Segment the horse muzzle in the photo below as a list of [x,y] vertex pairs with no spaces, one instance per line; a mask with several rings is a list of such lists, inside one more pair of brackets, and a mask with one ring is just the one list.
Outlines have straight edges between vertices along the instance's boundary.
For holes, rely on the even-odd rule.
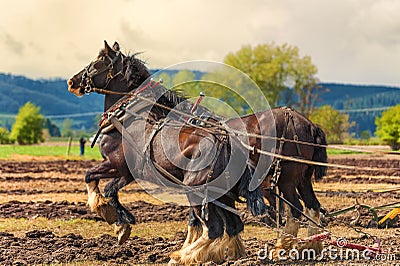
[[83,96],[84,95],[83,90],[80,86],[75,88],[73,87],[74,85],[74,83],[72,79],[69,79],[67,82],[68,87],[68,91],[74,94],[79,97]]

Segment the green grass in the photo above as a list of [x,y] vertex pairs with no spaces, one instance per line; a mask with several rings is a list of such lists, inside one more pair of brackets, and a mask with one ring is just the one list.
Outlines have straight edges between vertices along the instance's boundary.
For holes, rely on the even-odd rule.
[[[101,157],[98,146],[96,146],[92,149],[90,145],[86,145],[85,150],[85,154],[82,158],[79,154],[80,154],[79,146],[75,143],[71,146],[69,156],[66,155],[68,143],[64,142],[47,142],[39,145],[0,145],[0,159],[12,159],[13,155],[41,156],[45,156],[58,157],[61,159],[69,159],[100,160]],[[351,151],[347,150],[329,149],[328,147],[327,151],[328,155],[353,154],[361,154],[362,152]]]
[[12,159],[14,155],[41,156],[45,156],[58,157],[61,159],[81,159],[90,160],[94,159],[97,160],[101,159],[101,157],[98,146],[96,146],[92,149],[88,144],[85,148],[85,156],[79,156],[80,152],[79,147],[74,144],[71,147],[69,155],[67,157],[67,151],[68,143],[53,143],[48,145],[46,143],[39,145],[0,145],[0,159]]
[[334,149],[330,149],[328,147],[327,151],[328,156],[329,155],[333,155],[350,154],[362,154],[365,152],[360,152],[348,150],[342,150]]

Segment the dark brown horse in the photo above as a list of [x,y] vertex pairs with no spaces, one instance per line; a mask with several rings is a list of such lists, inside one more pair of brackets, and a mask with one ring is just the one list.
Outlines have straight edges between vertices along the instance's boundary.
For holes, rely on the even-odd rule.
[[[323,146],[326,142],[324,133],[319,127],[291,108],[276,108],[255,114],[224,121],[230,128],[238,130],[245,124],[245,134],[261,135],[268,138],[249,137],[249,146],[259,149],[274,146],[275,152],[285,156],[298,157],[312,161],[321,162],[327,162],[326,150]],[[326,167],[293,162],[288,160],[275,160],[270,156],[266,156],[256,152],[249,152],[250,163],[256,167],[259,163],[263,167],[257,167],[259,180],[264,179],[262,186],[264,195],[269,201],[271,206],[275,206],[276,198],[269,192],[270,182],[274,173],[280,173],[276,183],[284,198],[297,208],[291,208],[291,214],[295,219],[287,219],[285,231],[296,236],[298,227],[296,220],[301,217],[298,210],[304,210],[298,198],[303,200],[308,213],[315,221],[319,222],[320,203],[315,196],[312,186],[312,177],[313,173],[316,181],[320,179],[326,174]],[[121,78],[109,81],[101,76],[96,77],[102,88],[106,87],[113,90],[117,88],[121,91],[126,92],[137,89],[139,82],[151,75],[141,61],[130,56],[130,60],[123,59],[127,62],[131,62],[131,66],[120,64],[114,66],[115,73],[124,73]],[[112,180],[105,190],[106,196],[111,197],[122,187],[131,181],[123,177]],[[71,89],[80,89],[83,94],[84,85],[76,86],[85,80],[78,77],[72,78],[69,82]],[[199,223],[194,217],[189,224],[189,232],[188,237],[199,232]],[[273,138],[275,136],[290,140],[296,140],[317,145],[308,145],[290,142],[280,142]],[[278,239],[278,246],[287,246],[286,241]],[[309,234],[314,234],[316,231],[315,227],[310,227]],[[106,94],[106,104],[108,98],[116,96]],[[265,144],[271,136],[272,142]],[[192,106],[188,105],[185,109],[190,110]],[[319,242],[315,248],[320,249]],[[273,161],[273,167],[268,166]],[[276,121],[272,125],[271,121]]]
[[[247,153],[238,141],[219,128],[211,127],[203,128],[179,122],[179,116],[171,120],[166,119],[170,111],[153,104],[147,104],[155,102],[164,106],[176,106],[185,100],[149,80],[150,87],[139,96],[150,101],[140,101],[133,96],[120,96],[117,92],[125,92],[138,87],[138,83],[147,78],[140,76],[141,67],[134,66],[138,59],[122,55],[116,43],[111,49],[106,42],[105,47],[94,61],[68,81],[69,91],[79,96],[102,88],[114,93],[105,96],[105,109],[108,116],[104,121],[107,126],[100,144],[100,150],[104,160],[101,164],[89,170],[85,179],[87,185],[90,208],[97,212],[109,223],[115,223],[120,243],[124,242],[130,235],[130,223],[134,223],[134,217],[118,201],[118,190],[138,177],[148,181],[164,184],[168,181],[173,185],[177,185],[187,195],[191,208],[191,217],[195,219],[197,232],[190,230],[182,248],[171,255],[172,262],[187,264],[211,261],[220,262],[227,258],[236,259],[244,255],[244,248],[239,234],[243,229],[243,224],[235,208],[235,200],[244,197],[251,212],[256,216],[266,211],[261,192],[258,188],[252,191],[248,190],[253,171],[247,166]],[[99,193],[98,182],[104,178],[114,178],[105,188],[105,198]],[[123,125],[119,120],[118,112],[124,110]],[[230,164],[232,168],[227,176],[225,171]],[[168,161],[169,156],[174,158],[174,162]],[[186,111],[187,107],[183,105],[181,110]]]
[[[277,141],[275,152],[293,158],[299,158],[317,162],[327,163],[326,142],[325,135],[321,128],[293,109],[285,107],[271,109],[272,112],[263,112],[227,120],[225,123],[232,128],[238,128],[243,122],[247,131],[256,135],[274,136],[275,131],[277,137],[293,141]],[[279,190],[285,199],[289,201],[295,208],[291,207],[290,215],[286,221],[286,225],[284,230],[287,235],[281,234],[281,238],[277,241],[277,248],[289,249],[293,241],[286,236],[289,235],[297,236],[299,226],[298,219],[302,218],[299,210],[303,212],[303,207],[299,200],[301,197],[306,208],[306,212],[316,223],[320,223],[320,210],[321,206],[313,191],[312,182],[312,176],[314,175],[315,180],[319,180],[326,175],[326,167],[324,166],[300,163],[287,160],[274,159],[272,166],[266,174],[262,184],[263,195],[269,200],[271,206],[276,207],[276,198],[270,191],[271,181],[276,182]],[[255,164],[261,161],[265,160],[265,155],[255,152],[249,155],[251,161]],[[249,146],[257,148],[261,147],[261,142],[259,138],[249,136]],[[322,248],[322,242],[311,242],[303,248],[314,248],[318,253]],[[310,236],[318,233],[318,227],[310,223],[308,234]],[[272,125],[266,121],[271,121],[271,115],[276,125]],[[308,143],[317,145],[306,145]]]

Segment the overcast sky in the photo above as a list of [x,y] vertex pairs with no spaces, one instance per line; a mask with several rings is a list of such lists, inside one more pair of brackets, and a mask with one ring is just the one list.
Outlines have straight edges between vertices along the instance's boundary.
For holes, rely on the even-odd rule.
[[336,82],[370,84],[382,84],[400,86],[400,1],[392,0],[208,0],[120,0],[113,1],[94,0],[0,0],[0,72],[25,75],[34,78],[44,78],[55,77],[68,78],[94,58],[103,46],[103,40],[108,40],[111,45],[116,39],[124,52],[145,52],[142,56],[148,63],[149,68],[161,68],[187,60],[207,60],[222,61],[226,53],[237,51],[244,45],[255,45],[272,41],[279,45],[287,43],[298,47],[302,55],[309,55],[319,71],[318,78],[324,82]]

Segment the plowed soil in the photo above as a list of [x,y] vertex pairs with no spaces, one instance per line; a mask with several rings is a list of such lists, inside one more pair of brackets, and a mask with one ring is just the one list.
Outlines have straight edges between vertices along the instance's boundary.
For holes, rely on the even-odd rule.
[[[1,222],[12,218],[33,220],[39,217],[60,221],[75,219],[83,219],[101,222],[102,218],[90,211],[86,204],[86,192],[84,177],[86,170],[99,163],[95,161],[68,161],[64,160],[42,161],[0,161],[0,265],[20,265],[80,263],[84,265],[105,265],[164,264],[169,262],[169,254],[181,246],[187,233],[181,230],[173,236],[167,238],[154,235],[139,237],[134,235],[125,243],[119,246],[115,235],[104,234],[97,237],[86,238],[79,234],[57,234],[51,230],[43,229],[27,230],[22,234],[3,229]],[[331,156],[330,163],[351,165],[359,168],[351,169],[330,168],[326,177],[315,185],[317,196],[329,213],[352,206],[357,203],[374,207],[392,203],[400,202],[400,173],[393,168],[400,168],[399,156],[381,156],[354,155],[350,156]],[[356,229],[380,238],[382,247],[394,254],[396,260],[385,261],[384,264],[399,263],[400,258],[398,249],[400,245],[398,220],[391,221],[392,229],[378,228],[370,212],[364,208],[360,208],[358,212],[353,210],[337,216],[325,219],[327,229],[337,236],[342,236],[351,242],[370,245],[374,242],[373,239],[354,230],[350,225],[353,221]],[[144,191],[137,185],[133,184],[123,190],[123,195],[142,195],[133,199],[127,196],[128,201],[122,202],[134,215],[138,223],[144,226],[151,222],[165,222],[166,227],[171,222],[187,221],[188,207],[169,204],[164,204],[144,197]],[[272,263],[267,260],[261,260],[257,255],[264,246],[272,247],[274,241],[256,235],[244,237],[247,257],[235,262],[224,262],[225,265],[256,265]],[[245,210],[244,206],[238,206],[244,213],[244,221],[247,226],[266,228],[259,218],[252,218]],[[324,258],[319,262],[331,264],[351,264],[355,261]],[[385,215],[390,209],[376,209],[379,216]],[[363,167],[382,168],[382,171],[363,170]],[[358,260],[363,263],[379,263],[375,260],[370,261]],[[272,234],[276,234],[276,228],[268,228]]]

